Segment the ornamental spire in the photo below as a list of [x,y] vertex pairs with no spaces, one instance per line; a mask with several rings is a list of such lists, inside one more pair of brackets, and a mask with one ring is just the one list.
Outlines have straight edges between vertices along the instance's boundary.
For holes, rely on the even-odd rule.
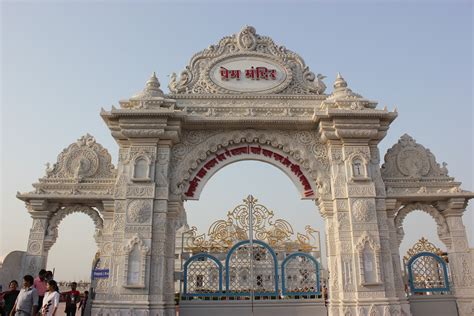
[[148,95],[154,97],[159,96],[163,96],[163,92],[160,88],[160,84],[155,72],[153,72],[153,73],[149,80],[147,81],[144,90],[142,91],[148,94]]
[[352,110],[373,109],[377,106],[377,102],[366,99],[360,95],[352,91],[348,86],[348,84],[338,71],[334,85],[333,83],[334,90],[321,104],[320,108],[323,109],[331,108],[348,109]]
[[348,85],[347,83],[340,73],[338,71],[336,79],[333,86],[334,86],[334,89],[346,88]]
[[160,83],[157,77],[154,71],[147,81],[143,90],[139,92],[134,95],[128,100],[124,100],[120,101],[120,107],[127,109],[140,109],[163,108],[170,109],[174,110],[174,106],[176,105],[176,101],[173,99],[167,99],[164,94],[160,87]]

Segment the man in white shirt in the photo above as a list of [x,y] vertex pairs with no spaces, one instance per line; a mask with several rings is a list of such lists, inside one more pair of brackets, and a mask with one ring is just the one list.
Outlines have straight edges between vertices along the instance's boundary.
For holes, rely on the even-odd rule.
[[24,280],[23,284],[23,288],[21,289],[14,306],[9,316],[17,315],[18,316],[36,316],[38,311],[38,294],[35,288],[33,287],[34,279],[31,275],[25,275],[23,279]]

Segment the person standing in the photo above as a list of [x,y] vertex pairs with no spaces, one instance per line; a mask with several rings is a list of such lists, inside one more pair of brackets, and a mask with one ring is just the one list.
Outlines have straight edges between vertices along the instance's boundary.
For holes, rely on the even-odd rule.
[[79,300],[80,294],[80,292],[76,290],[77,286],[77,282],[72,282],[71,285],[71,291],[66,292],[61,294],[66,295],[66,305],[65,312],[67,316],[75,316],[76,310],[76,305]]
[[79,304],[78,309],[81,309],[81,316],[84,316],[85,311],[88,301],[89,292],[88,291],[84,291],[84,296],[81,300]]
[[16,280],[12,280],[9,284],[9,291],[5,292],[3,296],[4,302],[4,311],[5,315],[9,315],[12,310],[16,300],[20,291],[16,288],[18,288],[18,283]]
[[44,296],[47,289],[46,273],[47,273],[45,269],[41,269],[38,275],[34,280],[34,287],[36,288],[39,297],[38,306],[42,306]]
[[47,282],[47,291],[45,294],[42,307],[41,310],[41,316],[55,316],[59,305],[59,300],[60,296],[59,291],[57,284],[57,282],[53,280],[51,280]]
[[47,281],[53,280],[54,275],[52,271],[48,270],[47,272],[46,270],[45,279]]
[[33,276],[29,275],[25,275],[23,278],[23,287],[20,291],[18,295],[17,299],[10,314],[10,316],[16,315],[21,316],[36,316],[38,309],[38,295],[37,291],[33,286],[34,280]]

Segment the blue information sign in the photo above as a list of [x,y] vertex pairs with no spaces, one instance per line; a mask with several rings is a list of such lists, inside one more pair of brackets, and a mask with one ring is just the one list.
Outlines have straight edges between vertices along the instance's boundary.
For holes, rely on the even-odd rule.
[[96,278],[108,278],[109,276],[109,269],[94,269],[93,272],[93,277]]

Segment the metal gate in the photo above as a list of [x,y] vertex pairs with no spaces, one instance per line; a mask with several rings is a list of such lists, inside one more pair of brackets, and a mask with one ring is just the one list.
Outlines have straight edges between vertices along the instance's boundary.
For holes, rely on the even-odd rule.
[[326,315],[326,307],[321,297],[320,276],[320,264],[314,254],[320,256],[319,232],[306,225],[306,234],[297,233],[295,240],[291,238],[294,234],[293,229],[289,223],[282,219],[274,219],[273,212],[257,202],[254,197],[250,196],[228,213],[227,219],[214,222],[210,227],[207,238],[205,234],[198,234],[195,227],[181,235],[182,257],[184,252],[192,254],[183,264],[182,289],[179,296],[180,316],[239,315],[287,315],[296,312],[300,315]]
[[441,257],[433,253],[427,252],[421,252],[411,258],[407,264],[409,283],[411,293],[422,293],[431,294],[439,292],[448,292],[450,288],[446,263]]
[[408,250],[407,255],[403,258],[406,271],[406,289],[410,306],[410,310],[413,316],[435,315],[457,315],[456,299],[450,292],[450,284],[447,254],[435,246],[425,238],[421,238],[412,248]]
[[[279,266],[276,254],[269,245],[256,239],[251,247],[249,239],[235,244],[227,254],[225,260],[225,270],[219,259],[214,256],[204,253],[197,254],[188,259],[184,265],[184,281],[182,299],[187,300],[197,297],[205,297],[217,299],[235,297],[265,297],[269,299],[281,299],[286,297],[311,298],[316,298],[321,294],[319,278],[320,272],[319,264],[315,258],[306,253],[298,252],[288,255]],[[281,278],[277,271],[281,270]]]
[[435,246],[425,238],[421,238],[412,248],[408,250],[407,255],[403,257],[406,270],[408,284],[407,285],[408,295],[421,295],[426,294],[430,295],[435,294],[448,294],[450,290],[447,262],[448,261],[447,254]]

